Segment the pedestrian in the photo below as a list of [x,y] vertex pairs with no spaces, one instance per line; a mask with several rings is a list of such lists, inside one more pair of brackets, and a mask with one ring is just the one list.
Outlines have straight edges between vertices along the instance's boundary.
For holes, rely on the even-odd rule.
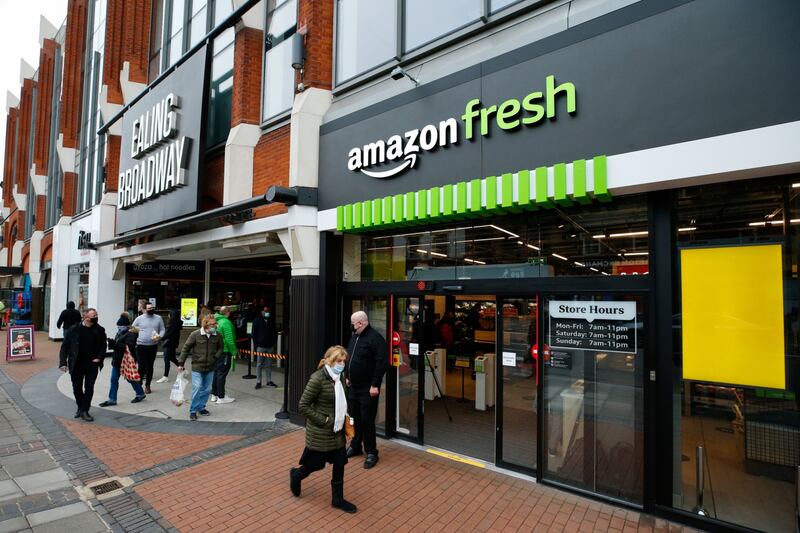
[[179,309],[174,308],[169,311],[169,321],[164,334],[161,340],[162,342],[164,365],[164,372],[163,377],[159,379],[156,383],[164,383],[169,381],[169,371],[171,362],[177,366],[177,362],[176,353],[180,338],[183,322],[181,318]]
[[149,302],[145,305],[145,312],[134,320],[133,325],[140,331],[137,340],[137,359],[139,364],[142,381],[145,383],[145,393],[149,394],[152,392],[150,387],[154,371],[154,364],[157,356],[158,344],[164,333],[165,329],[163,321],[160,315],[155,314],[155,308],[153,304]]
[[232,403],[236,399],[226,395],[225,387],[227,376],[230,370],[233,358],[239,355],[236,346],[236,342],[234,326],[230,319],[230,309],[226,306],[222,306],[219,311],[214,317],[218,326],[219,333],[223,340],[223,356],[218,359],[213,381],[212,388],[211,401],[220,404]]
[[290,488],[294,496],[301,496],[301,482],[313,472],[324,469],[326,463],[330,463],[333,468],[331,484],[332,490],[332,506],[353,514],[358,510],[355,505],[345,500],[343,495],[344,469],[348,461],[345,448],[345,436],[344,427],[347,408],[347,400],[341,376],[345,368],[347,353],[343,346],[332,346],[326,352],[317,369],[311,376],[306,386],[299,403],[299,411],[306,419],[305,448],[299,461],[299,467],[290,469]]
[[[117,395],[121,373],[122,361],[126,351],[126,348],[131,355],[136,354],[136,342],[138,335],[138,329],[131,326],[129,315],[127,312],[123,312],[117,322],[117,333],[113,339],[109,338],[108,343],[109,347],[113,350],[111,378],[109,391],[107,400],[99,404],[100,407],[107,407],[117,405]],[[147,398],[140,381],[128,381],[134,390],[135,396],[131,403],[138,403]]]
[[208,315],[203,318],[200,329],[192,332],[185,343],[178,358],[177,369],[179,373],[183,373],[185,361],[190,354],[192,358],[192,394],[190,406],[190,420],[196,421],[198,414],[206,416],[211,414],[206,408],[217,362],[223,356],[223,340],[217,329],[218,326],[215,317]]
[[99,325],[97,311],[93,308],[88,308],[83,315],[83,320],[66,331],[64,341],[60,350],[60,371],[70,373],[74,396],[77,406],[75,417],[91,423],[94,419],[89,413],[96,377],[105,357],[107,343],[104,328]]
[[57,321],[57,328],[64,328],[64,333],[82,320],[81,313],[76,308],[75,302],[68,301],[66,307],[61,313]]
[[[277,329],[274,318],[271,315],[270,307],[265,305],[260,316],[255,316],[252,327],[252,337],[256,352],[258,353],[275,354],[277,346]],[[266,375],[266,387],[278,387],[272,380],[272,358],[264,356],[258,356],[256,373],[257,379],[255,389],[260,389],[262,386],[262,370]]]
[[369,323],[367,313],[358,310],[351,317],[351,329],[353,333],[348,346],[350,357],[347,370],[347,384],[349,388],[349,410],[355,421],[355,434],[347,451],[347,458],[362,454],[362,444],[367,456],[363,467],[367,469],[374,467],[378,461],[378,452],[376,442],[375,420],[377,412],[381,384],[386,370],[388,351],[386,341]]

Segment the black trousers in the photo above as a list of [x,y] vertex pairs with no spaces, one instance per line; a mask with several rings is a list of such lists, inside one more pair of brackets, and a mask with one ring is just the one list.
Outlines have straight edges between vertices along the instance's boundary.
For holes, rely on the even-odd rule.
[[154,370],[154,364],[157,357],[157,353],[158,345],[137,345],[137,354],[141,379],[145,386],[149,388],[152,381]]
[[299,461],[301,471],[304,477],[315,471],[324,469],[326,462],[333,465],[332,482],[343,482],[345,465],[347,464],[346,449],[344,448],[326,452],[311,450],[306,447]]
[[368,454],[377,454],[376,433],[375,422],[379,400],[379,396],[371,397],[368,391],[350,391],[349,404],[348,412],[354,419],[354,423],[355,435],[351,442],[350,446],[356,450],[360,450],[363,444],[364,451]]
[[163,346],[164,373],[164,377],[169,377],[170,361],[177,366],[179,366],[176,355],[176,350],[175,346],[171,344]]
[[94,386],[98,373],[99,364],[90,361],[84,362],[78,361],[70,374],[73,388],[73,392],[78,410],[88,412],[91,406],[94,390]]
[[212,383],[212,394],[220,398],[225,398],[225,391],[226,379],[232,364],[232,357],[230,353],[224,352],[222,357],[217,361],[217,365],[214,372],[214,377]]

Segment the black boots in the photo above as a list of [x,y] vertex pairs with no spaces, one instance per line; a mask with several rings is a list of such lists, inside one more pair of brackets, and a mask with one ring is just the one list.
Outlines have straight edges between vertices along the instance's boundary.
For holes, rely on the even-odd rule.
[[343,498],[343,481],[337,482],[333,481],[331,482],[332,490],[332,506],[348,513],[355,513],[357,510],[356,506]]
[[301,467],[295,468],[290,469],[290,487],[291,491],[295,497],[299,497],[301,493],[301,481],[306,478],[309,474],[302,465]]

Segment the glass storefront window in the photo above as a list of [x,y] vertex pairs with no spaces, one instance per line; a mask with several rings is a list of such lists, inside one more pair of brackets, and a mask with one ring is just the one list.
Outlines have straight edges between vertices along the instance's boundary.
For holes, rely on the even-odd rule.
[[89,307],[89,262],[69,266],[68,275],[68,296],[67,301],[71,301],[75,303],[77,309],[82,313]]
[[477,20],[481,14],[481,0],[441,0],[434,2],[423,0],[405,0],[405,51],[413,50],[443,35]]
[[[366,296],[351,300],[349,308],[345,308],[345,313],[344,320],[347,330],[342,340],[342,344],[347,347],[351,333],[349,329],[350,317],[355,311],[364,311],[369,318],[370,326],[388,340],[387,316],[388,316],[388,297],[374,297]],[[387,372],[387,377],[382,381],[376,418],[376,431],[382,435],[386,435],[386,386],[391,372]]]
[[393,234],[368,235],[345,240],[345,268],[347,281],[361,281],[534,278],[564,276],[604,276],[645,275],[649,273],[648,256],[647,202],[644,195],[613,199],[611,203],[567,208],[561,207],[529,213],[505,215],[427,227],[409,227]]
[[[673,412],[672,505],[691,512],[697,504],[697,448],[703,446],[705,479],[703,506],[710,517],[763,531],[788,531],[794,528],[795,467],[800,464],[800,379],[797,372],[800,368],[798,258],[800,239],[800,195],[791,178],[767,178],[675,190],[675,299],[673,320]],[[714,370],[718,376],[697,373],[695,362],[699,359],[703,370]],[[742,275],[741,282],[720,286],[720,281]],[[691,256],[708,258],[708,262],[698,268]],[[728,346],[728,338],[739,338],[737,345]],[[683,286],[694,288],[691,292],[684,292]],[[702,306],[697,316],[697,302]]]
[[338,82],[349,79],[393,58],[396,52],[397,42],[397,7],[396,0],[339,0],[337,7],[336,77]]
[[295,72],[291,65],[292,44],[291,37],[296,31],[297,19],[297,0],[287,0],[279,1],[273,0],[268,2],[267,25],[265,44],[265,60],[262,120],[266,120],[290,109],[293,104]]

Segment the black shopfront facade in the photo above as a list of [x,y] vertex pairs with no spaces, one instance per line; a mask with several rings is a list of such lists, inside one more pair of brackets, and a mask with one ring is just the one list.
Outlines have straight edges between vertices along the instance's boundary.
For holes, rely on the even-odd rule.
[[[787,530],[794,527],[794,467],[800,463],[800,413],[798,409],[798,245],[800,241],[800,152],[787,141],[799,132],[800,106],[792,95],[800,77],[794,58],[800,9],[793,3],[643,1],[322,125],[320,142],[321,334],[323,344],[346,343],[349,314],[363,308],[374,326],[391,342],[378,422],[384,435],[531,475],[550,484],[711,529]],[[696,512],[698,445],[704,449],[704,518]],[[749,353],[740,349],[739,338],[749,339]]]

